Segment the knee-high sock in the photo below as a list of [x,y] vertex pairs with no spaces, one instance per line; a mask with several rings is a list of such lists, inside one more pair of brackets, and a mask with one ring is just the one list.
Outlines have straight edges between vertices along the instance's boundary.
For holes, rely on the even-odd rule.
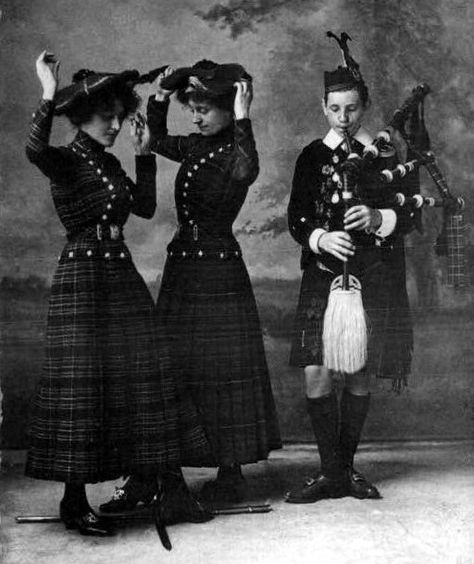
[[321,471],[326,477],[337,479],[341,476],[342,466],[339,445],[339,413],[336,394],[332,393],[330,395],[317,398],[307,398],[307,411],[310,417],[311,422],[319,453],[321,462]]
[[350,468],[353,464],[354,456],[358,446],[363,428],[369,408],[370,400],[370,394],[364,395],[356,395],[352,394],[346,390],[343,391],[341,402],[341,420],[340,443],[341,453],[344,466]]

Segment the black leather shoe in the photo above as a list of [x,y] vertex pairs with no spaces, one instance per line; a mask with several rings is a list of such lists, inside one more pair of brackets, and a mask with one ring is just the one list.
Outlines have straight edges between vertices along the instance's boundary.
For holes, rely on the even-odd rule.
[[112,536],[114,533],[113,528],[107,523],[93,512],[91,508],[80,511],[74,508],[70,507],[61,500],[60,507],[60,519],[64,522],[66,529],[77,529],[81,535],[92,536]]
[[381,496],[377,488],[373,485],[361,474],[350,467],[347,471],[348,495],[349,495],[358,499],[381,499]]
[[184,522],[199,523],[207,522],[213,519],[213,515],[209,512],[192,496],[185,483],[178,485],[174,490],[165,490],[162,494],[160,500],[161,515],[163,520],[166,525],[170,525]]
[[116,513],[121,513],[133,510],[140,503],[147,505],[152,501],[155,495],[157,488],[155,481],[151,480],[148,482],[140,482],[131,478],[121,487],[116,487],[111,500],[99,506],[100,511],[107,514]]
[[330,478],[320,473],[314,478],[308,479],[303,486],[299,489],[288,492],[285,496],[285,502],[290,503],[300,504],[307,503],[313,503],[322,499],[335,498],[344,497],[347,493],[347,489],[343,480],[338,480]]

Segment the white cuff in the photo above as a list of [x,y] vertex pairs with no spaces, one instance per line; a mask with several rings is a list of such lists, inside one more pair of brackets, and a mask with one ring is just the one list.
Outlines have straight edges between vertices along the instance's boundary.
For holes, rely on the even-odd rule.
[[312,251],[316,254],[320,254],[322,252],[319,248],[319,240],[321,236],[327,232],[327,231],[321,228],[316,228],[311,234],[309,238],[309,245]]
[[379,238],[383,239],[387,237],[392,234],[395,229],[397,222],[397,216],[395,211],[391,209],[380,209],[377,211],[381,212],[382,220],[380,227],[376,230],[375,235]]

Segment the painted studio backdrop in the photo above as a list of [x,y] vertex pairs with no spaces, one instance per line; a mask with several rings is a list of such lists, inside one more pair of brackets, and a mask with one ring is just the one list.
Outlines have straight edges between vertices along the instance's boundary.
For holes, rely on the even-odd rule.
[[[30,117],[41,94],[33,63],[44,48],[54,51],[60,59],[63,86],[78,68],[115,71],[131,68],[146,71],[164,64],[189,65],[202,58],[243,64],[254,77],[255,96],[252,114],[262,169],[235,226],[253,281],[264,331],[266,348],[284,438],[289,441],[310,439],[301,374],[287,366],[290,334],[300,278],[299,249],[287,233],[286,210],[295,160],[304,145],[325,133],[326,126],[320,110],[323,71],[340,64],[338,49],[325,35],[326,30],[347,31],[353,38],[351,48],[371,91],[373,105],[368,118],[373,133],[382,128],[394,110],[419,82],[428,82],[432,91],[426,101],[426,119],[432,146],[453,193],[466,197],[465,232],[467,271],[470,279],[474,270],[473,230],[474,210],[473,164],[474,140],[474,36],[474,4],[468,0],[224,0],[218,4],[196,0],[81,0],[1,0],[0,39],[0,140],[0,272],[2,448],[24,448],[29,400],[40,375],[49,283],[65,235],[53,208],[47,181],[25,158],[24,147]],[[474,403],[472,330],[474,326],[473,287],[454,289],[446,285],[446,260],[436,256],[433,246],[443,222],[440,210],[427,210],[424,215],[424,234],[412,234],[408,240],[408,286],[415,324],[415,350],[409,387],[397,396],[384,381],[374,386],[375,401],[365,432],[365,439],[473,438]],[[167,243],[175,230],[172,189],[177,165],[158,158],[158,212],[151,222],[132,217],[126,227],[126,237],[138,268],[156,295]],[[170,131],[193,130],[187,111],[174,103],[170,117]],[[114,150],[124,165],[131,170],[133,155],[125,127]],[[73,133],[65,121],[56,120],[52,143],[70,141]],[[426,173],[422,173],[422,188],[425,195],[436,195],[436,188]],[[145,102],[151,89],[147,87],[140,91]]]

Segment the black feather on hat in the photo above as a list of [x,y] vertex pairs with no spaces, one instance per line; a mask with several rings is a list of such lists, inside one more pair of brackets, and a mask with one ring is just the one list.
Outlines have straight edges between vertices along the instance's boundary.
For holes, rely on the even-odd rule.
[[210,91],[213,95],[219,95],[226,94],[232,91],[235,82],[243,80],[252,81],[251,75],[247,73],[242,65],[234,63],[224,64],[218,64],[209,60],[203,59],[191,67],[185,67],[179,68],[169,76],[164,78],[161,84],[164,89],[169,90],[179,90],[191,87],[199,88]]
[[121,83],[131,88],[138,84],[147,82],[151,82],[162,72],[167,68],[167,64],[141,76],[138,70],[128,70],[118,73],[97,72],[86,69],[81,69],[73,75],[72,84],[61,89],[57,92],[54,99],[55,103],[55,115],[63,114],[80,98],[86,97],[93,94]]
[[343,66],[338,66],[335,71],[325,71],[324,76],[325,93],[327,93],[348,88],[352,88],[365,85],[364,81],[361,74],[359,65],[350,54],[347,42],[352,40],[350,36],[343,31],[339,37],[331,31],[327,31],[327,36],[335,39],[338,43],[342,53]]

